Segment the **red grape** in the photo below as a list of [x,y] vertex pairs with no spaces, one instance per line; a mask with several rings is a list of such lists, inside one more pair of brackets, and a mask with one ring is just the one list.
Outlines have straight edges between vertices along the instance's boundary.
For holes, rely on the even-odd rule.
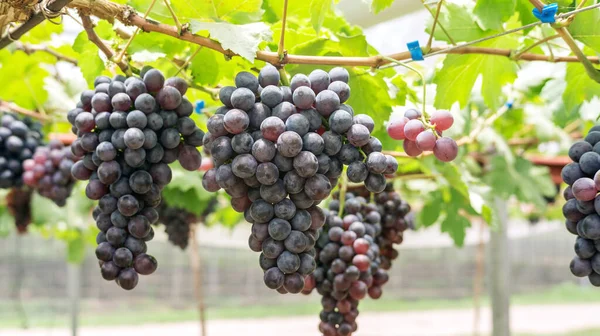
[[370,268],[371,264],[371,262],[368,256],[362,254],[358,254],[354,256],[352,261],[353,265],[357,267],[361,272],[365,272]]
[[419,149],[414,141],[406,140],[405,140],[403,144],[404,151],[410,156],[413,157],[415,157],[421,154],[422,152],[423,151]]
[[35,161],[31,159],[28,159],[23,162],[23,169],[26,171],[32,171],[35,166]]
[[371,286],[373,287],[369,288],[368,293],[371,299],[379,299],[382,295],[382,291],[381,287],[377,286]]
[[421,111],[419,111],[415,109],[409,109],[404,112],[404,117],[408,118],[410,120],[417,119],[421,117],[422,115]]
[[350,288],[349,293],[352,298],[356,300],[360,300],[364,298],[366,296],[368,288],[367,286],[368,285],[361,281],[356,281],[354,282],[353,282]]
[[416,147],[423,151],[432,151],[435,146],[435,145],[437,139],[434,133],[430,130],[425,131],[418,134],[416,140]]
[[355,250],[356,254],[366,254],[369,249],[370,245],[368,241],[366,239],[362,238],[359,238],[355,240],[353,244],[354,252]]
[[425,128],[421,120],[415,119],[411,120],[409,120],[406,124],[404,128],[404,132],[406,139],[413,141],[415,141],[419,133],[424,132]]
[[440,110],[436,111],[431,114],[430,123],[434,125],[435,125],[436,130],[441,131],[443,131],[449,129],[453,124],[454,120],[452,114],[447,110]]
[[587,178],[581,178],[576,180],[572,186],[572,190],[573,194],[577,200],[584,201],[589,201],[594,199],[598,191],[595,183],[593,179]]
[[401,118],[394,120],[390,121],[387,126],[387,131],[389,136],[394,139],[397,140],[404,140],[405,138],[404,128],[409,119],[405,117],[401,117]]
[[435,156],[440,160],[445,162],[449,162],[455,159],[458,153],[458,148],[457,144],[453,139],[446,137],[440,137],[436,142],[435,146],[433,150]]
[[343,233],[341,239],[342,244],[347,245],[352,245],[355,241],[357,237],[356,233],[352,231],[347,231]]

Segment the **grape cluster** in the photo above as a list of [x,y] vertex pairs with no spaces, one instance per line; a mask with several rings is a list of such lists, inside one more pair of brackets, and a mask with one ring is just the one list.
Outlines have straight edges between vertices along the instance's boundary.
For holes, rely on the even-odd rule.
[[178,246],[183,250],[187,248],[189,240],[190,230],[190,225],[201,222],[210,214],[214,211],[217,203],[216,197],[210,200],[202,214],[198,216],[182,208],[170,206],[163,200],[157,209],[159,216],[159,223],[165,224],[165,231],[167,234],[169,241],[176,246]]
[[5,112],[0,119],[0,188],[9,188],[22,186],[23,182],[22,178],[23,172],[22,162],[26,160],[32,158],[33,154],[42,141],[41,124],[26,117],[21,120],[14,115]]
[[422,112],[415,109],[407,109],[402,117],[394,117],[388,122],[387,129],[388,135],[394,139],[399,140],[404,140],[403,145],[404,151],[410,156],[415,157],[426,151],[432,151],[436,158],[444,162],[449,162],[455,159],[458,153],[458,147],[456,141],[451,138],[442,136],[442,132],[448,129],[453,125],[454,121],[452,114],[447,110],[437,110],[430,115],[428,120],[422,116]]
[[14,218],[17,231],[22,234],[27,232],[27,227],[32,221],[31,207],[32,190],[28,188],[12,188],[8,193],[6,197],[7,207],[10,213]]
[[[380,250],[381,268],[388,270],[392,267],[392,263],[398,256],[398,251],[394,248],[394,244],[401,244],[403,240],[403,232],[410,228],[414,230],[414,213],[411,213],[411,206],[404,200],[400,196],[395,190],[391,183],[386,186],[385,191],[374,195],[374,200],[381,218],[381,233],[377,235],[375,240]],[[363,188],[361,189],[353,189],[354,193],[367,198],[370,196],[369,191]],[[366,216],[368,214],[362,213]]]
[[348,165],[348,178],[354,182],[364,182],[369,190],[382,191],[385,187],[385,174],[393,173],[399,168],[396,159],[381,153],[382,143],[370,134],[375,126],[373,119],[363,113],[355,115],[351,106],[345,104],[350,95],[349,74],[344,68],[334,68],[329,73],[322,70],[315,70],[308,75],[296,74],[291,80],[290,86],[279,86],[280,75],[275,67],[268,65],[260,71],[258,78],[247,72],[241,72],[235,76],[235,86],[221,88],[219,96],[223,104],[207,122],[208,131],[204,139],[205,150],[209,150],[216,167],[208,170],[203,177],[203,185],[206,190],[213,192],[223,189],[232,197],[231,204],[236,211],[245,212],[245,218],[253,224],[249,244],[252,251],[261,252],[260,265],[265,271],[264,281],[268,287],[283,292],[298,293],[302,288],[304,276],[311,273],[314,267],[313,246],[324,220],[322,212],[316,205],[327,197],[343,172],[344,165]]
[[358,327],[356,321],[359,301],[368,296],[374,299],[380,298],[382,294],[382,287],[389,279],[387,272],[380,267],[379,248],[376,243],[376,238],[381,232],[381,217],[375,204],[369,204],[364,197],[356,196],[351,193],[347,193],[342,216],[338,216],[340,203],[337,199],[330,202],[325,224],[317,243],[317,267],[314,273],[307,278],[303,293],[308,294],[315,288],[322,297],[319,330],[326,336],[347,336],[356,331]]
[[36,190],[39,194],[52,200],[59,206],[64,206],[68,197],[71,193],[75,180],[71,173],[71,169],[75,162],[81,159],[73,154],[69,147],[65,147],[59,140],[51,140],[47,146],[38,146],[32,159],[23,160],[23,168],[24,172],[22,177],[24,184]]
[[566,219],[566,227],[569,232],[577,236],[574,248],[576,255],[570,264],[571,273],[578,277],[588,277],[592,285],[600,287],[600,197],[596,197],[600,187],[600,124],[591,128],[585,139],[574,143],[569,150],[569,156],[574,162],[568,164],[562,169],[562,180],[569,185],[564,192],[565,203],[563,207],[563,214]]
[[138,284],[138,274],[147,275],[153,273],[157,267],[156,259],[146,253],[146,241],[153,239],[154,233],[151,225],[157,222],[159,217],[155,208],[161,203],[161,189],[171,181],[172,172],[168,164],[178,160],[185,169],[198,170],[202,158],[196,147],[201,145],[204,134],[189,117],[193,111],[192,104],[183,96],[188,88],[186,82],[179,78],[165,79],[160,71],[151,69],[143,74],[143,78],[118,76],[113,79],[103,76],[97,77],[94,84],[96,90],[87,90],[82,93],[77,107],[69,112],[67,117],[78,137],[71,145],[72,153],[83,158],[72,166],[72,175],[79,180],[89,180],[85,193],[89,199],[100,200],[93,216],[100,231],[97,237],[96,257],[100,260],[102,277],[107,280],[116,280],[118,285],[127,290],[133,289]]

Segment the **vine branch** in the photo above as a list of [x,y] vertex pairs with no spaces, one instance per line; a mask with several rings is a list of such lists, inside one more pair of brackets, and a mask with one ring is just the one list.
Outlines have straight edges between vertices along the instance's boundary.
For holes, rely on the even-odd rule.
[[122,60],[114,60],[114,53],[99,37],[94,30],[94,26],[89,16],[80,13],[80,16],[84,30],[85,30],[89,40],[97,46],[105,55],[109,61],[114,61],[125,74],[131,75],[131,70],[128,64]]
[[[58,13],[72,1],[70,0],[52,0],[40,3],[39,9],[25,22],[17,28],[11,32],[7,30],[6,35],[0,39],[0,49],[2,49],[21,37],[49,17],[54,16],[54,14]],[[49,11],[53,15],[48,15]],[[40,6],[45,6],[44,9]]]
[[67,62],[77,66],[78,61],[75,59],[62,54],[55,51],[44,45],[33,45],[20,42],[16,42],[15,45],[16,49],[24,52],[29,55],[35,52],[44,52],[54,56],[57,60]]
[[28,110],[13,103],[5,102],[7,101],[0,100],[0,110],[5,110],[16,113],[31,117],[35,119],[39,120],[43,122],[50,120],[50,117],[46,115],[40,114],[40,113]]
[[[76,8],[87,10],[92,14],[110,21],[116,19],[128,25],[133,25],[144,31],[160,33],[185,41],[203,46],[221,53],[229,57],[238,55],[230,50],[224,49],[220,43],[212,39],[187,32],[179,33],[177,27],[146,19],[134,12],[129,7],[113,3],[106,0],[98,0],[91,2],[87,0],[73,0],[70,6]],[[255,58],[278,66],[285,64],[302,64],[325,65],[378,67],[391,63],[384,58],[389,57],[399,61],[412,59],[408,51],[382,56],[356,57],[321,56],[288,55],[280,62],[278,52],[262,51],[257,51]],[[513,50],[508,49],[477,47],[459,45],[453,46],[433,47],[427,57],[433,53],[440,54],[483,54],[510,57]],[[576,56],[560,56],[553,59],[546,55],[525,53],[520,56],[520,60],[529,61],[564,62],[580,62]],[[599,58],[595,56],[587,56],[588,60],[593,63],[600,64]],[[599,4],[565,14],[570,14],[599,7]],[[534,22],[533,27],[539,24]]]

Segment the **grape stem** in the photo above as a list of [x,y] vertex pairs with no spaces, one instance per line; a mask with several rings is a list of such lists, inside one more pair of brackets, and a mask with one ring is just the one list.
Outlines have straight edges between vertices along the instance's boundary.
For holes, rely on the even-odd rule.
[[[125,45],[122,50],[116,58],[117,62],[120,62],[124,56],[128,48],[139,31],[140,27],[138,26]],[[144,12],[143,20],[146,20],[147,17],[151,11],[156,2],[156,0],[152,0],[152,1],[149,6],[145,13]],[[181,33],[179,28],[177,31],[178,35]]]
[[127,76],[131,76],[132,72],[128,64],[120,58],[114,59],[114,53],[99,37],[94,30],[94,26],[90,17],[81,12],[79,13],[84,30],[85,30],[89,40],[97,46],[107,58],[110,62],[111,61],[115,62],[119,67]]
[[437,8],[435,14],[433,12],[429,7],[428,5],[423,2],[424,7],[426,8],[433,17],[434,21],[432,25],[431,32],[426,46],[426,50],[430,49],[432,44],[435,31],[437,25],[438,27],[438,24],[452,44],[457,45],[448,33],[444,28],[439,21],[439,17],[443,3],[443,0],[440,0],[438,4],[437,3]]
[[426,110],[426,83],[425,78],[422,73],[413,67],[403,62],[399,61],[387,56],[382,56],[387,60],[392,63],[399,65],[415,72],[420,78],[422,82],[423,89],[422,98],[422,111],[421,120],[425,126],[431,126],[426,120],[430,118]]
[[278,51],[279,61],[283,62],[286,56],[286,52],[284,46],[285,35],[286,27],[287,16],[288,0],[284,0],[282,22],[281,34],[278,47]]
[[182,30],[182,26],[171,6],[169,0],[162,0],[169,11],[174,21],[174,22],[180,33],[181,35]]

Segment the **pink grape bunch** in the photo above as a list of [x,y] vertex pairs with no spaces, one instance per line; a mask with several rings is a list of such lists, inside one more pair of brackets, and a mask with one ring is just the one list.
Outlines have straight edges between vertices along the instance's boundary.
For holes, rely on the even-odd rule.
[[70,196],[75,180],[71,173],[72,166],[81,158],[74,155],[69,147],[64,146],[59,140],[52,140],[45,146],[41,146],[37,147],[32,159],[28,159],[23,162],[23,180],[24,184],[34,189],[41,195],[52,200],[59,206],[64,206],[68,197]]
[[598,194],[600,187],[600,124],[592,127],[584,140],[576,142],[571,146],[568,153],[573,162],[566,165],[563,169],[561,175],[563,180],[568,186],[564,192],[565,203],[562,210],[566,220],[565,224],[568,231],[577,236],[574,247],[576,256],[571,260],[570,267],[572,274],[578,277],[587,277],[592,285],[600,287],[600,198]]
[[388,135],[395,140],[404,140],[403,145],[404,150],[409,156],[414,157],[418,156],[424,152],[432,151],[436,158],[444,162],[449,162],[455,159],[458,153],[458,146],[455,140],[451,138],[442,136],[442,132],[449,129],[454,124],[454,119],[451,113],[447,110],[437,110],[430,115],[428,120],[424,118],[422,112],[415,109],[407,109],[402,117],[391,119],[387,126]]
[[[373,299],[379,299],[382,294],[382,286],[390,280],[387,273],[381,266],[380,249],[375,238],[382,233],[381,217],[375,204],[367,202],[366,198],[346,192],[344,206],[336,199],[330,201],[325,224],[321,231],[316,247],[317,267],[313,274],[307,276],[303,294],[310,294],[315,288],[322,297],[319,330],[324,336],[349,336],[358,329],[357,320],[359,302],[368,296]],[[340,217],[339,211],[342,206],[344,210]]]

